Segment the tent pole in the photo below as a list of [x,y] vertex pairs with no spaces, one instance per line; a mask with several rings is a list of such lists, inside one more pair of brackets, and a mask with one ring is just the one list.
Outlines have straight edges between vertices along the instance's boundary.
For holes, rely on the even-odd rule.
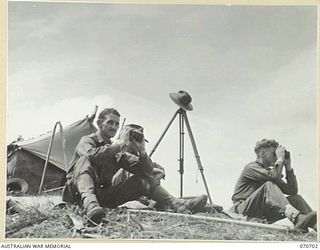
[[91,115],[89,117],[87,114],[87,117],[88,121],[92,124],[96,116],[97,110],[98,110],[98,106],[96,104],[94,108],[94,109]]
[[43,191],[42,193],[54,192],[55,191],[61,190],[65,187],[64,186],[60,186],[62,187],[59,187],[47,190]]
[[44,167],[41,180],[39,187],[38,194],[40,194],[43,187],[44,178],[47,170],[47,167],[49,160],[54,138],[57,125],[60,124],[60,120],[58,123],[57,121],[52,132],[47,153]]

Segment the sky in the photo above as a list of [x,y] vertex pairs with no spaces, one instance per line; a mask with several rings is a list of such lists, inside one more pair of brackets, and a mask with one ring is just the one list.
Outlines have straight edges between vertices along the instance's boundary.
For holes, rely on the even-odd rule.
[[[255,159],[254,148],[256,142],[264,138],[274,138],[291,151],[293,167],[299,181],[299,191],[312,207],[316,208],[316,91],[317,57],[316,53],[317,11],[316,6],[252,6],[136,4],[21,2],[9,2],[8,9],[7,144],[22,135],[25,140],[53,129],[55,121],[61,121],[65,126],[83,118],[92,112],[95,104],[99,106],[98,112],[107,107],[115,107],[121,114],[121,120],[126,117],[126,123],[135,123],[143,126],[148,140],[147,150],[150,151],[179,107],[169,97],[169,93],[185,90],[192,96],[193,111],[187,112],[213,202],[227,209],[232,205],[231,198],[235,184],[244,166]],[[161,184],[177,197],[180,192],[180,177],[178,172],[179,142],[178,120],[176,118],[151,159],[166,168],[166,180]],[[205,194],[204,185],[199,172],[187,132],[185,138],[185,166],[183,195],[187,196]]]

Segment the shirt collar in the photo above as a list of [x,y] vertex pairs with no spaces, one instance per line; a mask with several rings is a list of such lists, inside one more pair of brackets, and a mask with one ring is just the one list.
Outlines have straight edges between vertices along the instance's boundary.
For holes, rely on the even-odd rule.
[[111,140],[109,139],[104,139],[101,134],[101,132],[99,129],[95,134],[97,139],[99,143],[111,144]]
[[255,162],[262,167],[266,169],[269,168],[265,166],[260,159],[256,159],[256,161]]

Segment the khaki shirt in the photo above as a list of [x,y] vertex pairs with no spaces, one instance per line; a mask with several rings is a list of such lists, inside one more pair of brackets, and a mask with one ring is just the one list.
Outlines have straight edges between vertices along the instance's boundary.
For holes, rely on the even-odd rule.
[[259,162],[255,161],[256,162],[252,162],[245,166],[235,186],[234,193],[232,197],[233,203],[246,199],[261,186],[267,181],[271,181],[277,184],[281,190],[285,194],[292,195],[297,194],[298,190],[298,186],[296,177],[293,170],[289,171],[286,171],[286,182],[281,179],[279,179],[275,169],[271,167],[266,167]]
[[67,179],[74,180],[81,174],[85,172],[89,173],[95,182],[97,188],[111,185],[113,176],[117,173],[120,168],[122,168],[133,174],[137,174],[143,177],[148,173],[152,172],[153,168],[152,162],[146,154],[140,157],[134,156],[122,151],[120,145],[116,144],[112,144],[111,140],[104,141],[98,130],[97,132],[83,137],[80,140],[77,146],[73,157],[71,161],[69,170],[67,172]]

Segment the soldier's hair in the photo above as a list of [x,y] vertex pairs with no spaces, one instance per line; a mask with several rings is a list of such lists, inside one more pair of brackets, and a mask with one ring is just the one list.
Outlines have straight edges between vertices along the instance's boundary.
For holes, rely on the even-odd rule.
[[112,108],[105,108],[105,109],[101,111],[98,117],[98,120],[103,121],[105,120],[105,116],[109,114],[113,114],[119,116],[120,118],[120,114],[116,109]]
[[262,149],[263,149],[267,148],[272,147],[276,149],[279,145],[279,143],[273,139],[262,139],[262,140],[257,142],[255,147],[254,150],[257,155]]

